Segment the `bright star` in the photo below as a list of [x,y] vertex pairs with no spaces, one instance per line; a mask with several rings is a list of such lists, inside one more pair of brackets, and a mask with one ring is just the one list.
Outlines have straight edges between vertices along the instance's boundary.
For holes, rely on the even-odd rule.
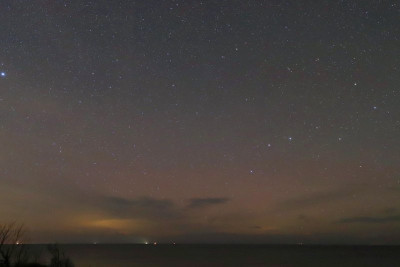
[[6,77],[6,73],[4,72],[0,72],[0,76],[2,77]]

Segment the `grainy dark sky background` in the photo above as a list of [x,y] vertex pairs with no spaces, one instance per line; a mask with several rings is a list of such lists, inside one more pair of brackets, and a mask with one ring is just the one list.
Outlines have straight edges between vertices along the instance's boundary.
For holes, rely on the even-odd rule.
[[0,8],[0,221],[22,221],[28,226],[30,242],[166,242],[370,243],[400,244],[400,6],[398,1],[150,1],[120,1],[2,0]]

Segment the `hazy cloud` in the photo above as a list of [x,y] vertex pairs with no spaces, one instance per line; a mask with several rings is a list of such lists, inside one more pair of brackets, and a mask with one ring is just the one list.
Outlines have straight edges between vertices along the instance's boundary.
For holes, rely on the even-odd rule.
[[[184,211],[185,207],[178,207],[171,199],[158,199],[150,197],[143,197],[131,199],[111,196],[103,196],[98,200],[94,204],[110,215],[121,218],[135,218],[162,219],[181,218],[185,217]],[[189,204],[185,208],[193,209],[210,207],[211,206],[223,204],[231,200],[227,198],[194,198],[189,200]]]
[[157,199],[149,197],[142,197],[133,199],[129,199],[118,197],[110,197],[106,196],[108,197],[103,197],[99,204],[100,204],[102,209],[105,210],[112,215],[124,218],[168,218],[175,217],[179,214],[174,204],[171,200],[167,199]]
[[190,204],[189,202],[188,208],[202,208],[216,205],[223,204],[229,201],[231,199],[227,198],[193,198],[191,199],[190,200]]
[[393,207],[389,208],[387,208],[383,210],[383,213],[388,214],[392,214],[397,212],[397,209]]
[[351,193],[347,191],[336,191],[332,192],[320,192],[292,198],[286,200],[280,203],[278,209],[281,210],[292,210],[309,207],[323,203],[333,202],[334,201],[343,199],[351,196]]
[[400,222],[400,215],[396,215],[394,216],[374,217],[354,217],[344,218],[338,221],[338,223],[377,223],[375,224],[394,222]]

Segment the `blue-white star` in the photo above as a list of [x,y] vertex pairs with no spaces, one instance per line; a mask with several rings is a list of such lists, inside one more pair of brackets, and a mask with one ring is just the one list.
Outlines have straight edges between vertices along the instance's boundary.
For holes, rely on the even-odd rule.
[[1,72],[0,73],[1,78],[2,77],[6,77],[6,73],[3,71]]

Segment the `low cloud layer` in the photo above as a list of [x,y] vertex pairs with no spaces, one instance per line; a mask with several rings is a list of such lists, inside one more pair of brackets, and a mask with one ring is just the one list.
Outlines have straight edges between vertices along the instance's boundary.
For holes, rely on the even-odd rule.
[[376,224],[387,223],[400,222],[400,215],[396,215],[394,216],[374,217],[354,217],[344,218],[338,221],[338,223],[371,223]]
[[347,191],[333,191],[331,192],[320,192],[312,194],[311,193],[304,196],[293,197],[282,202],[278,205],[278,210],[284,210],[288,211],[311,207],[321,204],[334,202],[335,201],[344,199],[350,197],[352,193]]
[[111,216],[119,218],[131,218],[154,219],[160,219],[164,220],[187,217],[187,212],[193,209],[205,209],[210,207],[227,203],[231,199],[222,197],[208,198],[192,198],[186,206],[179,206],[169,199],[158,199],[146,196],[132,199],[110,196],[102,196],[92,204],[98,208]]
[[190,199],[190,204],[189,202],[188,208],[204,208],[216,205],[227,203],[230,199],[226,198],[194,198]]
[[171,200],[167,199],[159,199],[148,197],[142,197],[133,199],[129,199],[118,197],[108,197],[103,197],[99,203],[100,208],[110,214],[110,215],[122,218],[139,218],[154,219],[161,218],[165,219],[177,217],[180,215],[175,205]]

